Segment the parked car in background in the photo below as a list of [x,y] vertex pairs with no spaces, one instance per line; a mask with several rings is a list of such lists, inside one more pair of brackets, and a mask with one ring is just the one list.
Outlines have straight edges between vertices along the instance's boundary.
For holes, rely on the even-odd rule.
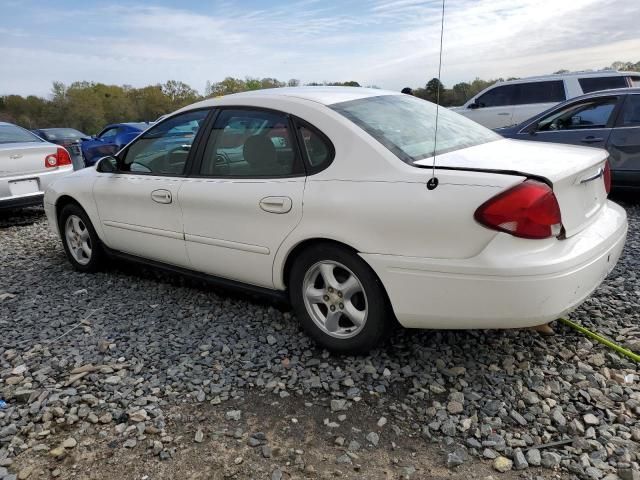
[[15,208],[42,204],[43,190],[53,181],[72,172],[73,168],[69,154],[64,147],[47,142],[28,130],[9,123],[0,122],[0,209]]
[[81,146],[84,161],[86,166],[91,166],[95,164],[99,158],[109,155],[113,155],[151,125],[148,123],[119,123],[108,125],[97,135],[83,139]]
[[[96,271],[109,254],[289,299],[306,331],[325,348],[350,352],[368,350],[384,337],[394,318],[409,328],[516,328],[542,324],[555,319],[585,300],[615,265],[625,243],[627,228],[625,209],[607,200],[608,184],[607,154],[603,150],[509,140],[449,110],[440,110],[437,143],[434,139],[436,105],[412,96],[375,89],[312,87],[269,89],[206,100],[177,111],[143,133],[117,154],[53,184],[45,195],[45,209],[51,228],[59,234],[71,265],[82,273]],[[437,153],[435,189],[432,179],[432,154]]]
[[462,107],[454,107],[453,110],[489,128],[498,128],[518,124],[531,117],[538,114],[559,103],[572,98],[596,91],[610,89],[640,87],[640,73],[633,72],[600,71],[596,72],[580,72],[533,77],[501,82],[495,84],[482,91],[470,99]]
[[495,130],[504,137],[531,141],[561,143],[604,148],[609,152],[613,187],[617,190],[634,190],[640,192],[640,87],[630,89],[608,90],[585,95],[565,102],[527,120],[517,126]]
[[32,130],[36,135],[49,142],[61,145],[67,149],[71,156],[74,168],[76,170],[84,167],[84,161],[80,145],[82,139],[90,137],[88,135],[78,130],[71,128],[47,128],[43,129],[36,129]]

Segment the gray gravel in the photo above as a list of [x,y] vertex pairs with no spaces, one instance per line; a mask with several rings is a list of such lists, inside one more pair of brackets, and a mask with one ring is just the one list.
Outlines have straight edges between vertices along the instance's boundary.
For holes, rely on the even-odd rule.
[[[147,444],[150,453],[169,460],[175,451],[165,424],[164,410],[178,402],[219,404],[228,421],[241,420],[243,411],[225,407],[225,402],[243,398],[250,391],[268,392],[276,398],[299,396],[324,409],[325,427],[330,432],[356,402],[368,402],[377,432],[364,430],[357,437],[337,440],[350,447],[336,462],[349,464],[356,449],[390,448],[395,438],[411,434],[442,445],[442,462],[453,469],[477,456],[497,463],[495,468],[527,470],[539,465],[582,479],[637,478],[640,458],[640,378],[637,365],[559,324],[554,326],[558,334],[548,339],[526,331],[397,331],[384,346],[363,357],[338,357],[317,349],[299,328],[293,315],[263,301],[221,291],[179,277],[125,264],[115,264],[102,274],[86,275],[73,271],[64,257],[60,241],[50,233],[42,216],[31,211],[0,224],[0,395],[8,404],[0,413],[0,473],[11,475],[13,457],[26,451],[48,449],[52,457],[63,458],[82,438],[73,436],[57,446],[46,441],[55,425],[76,426],[81,434],[91,424],[111,425],[125,448],[133,448],[146,431],[161,435]],[[640,351],[640,255],[640,205],[628,206],[631,227],[623,259],[601,288],[570,317],[633,350]],[[261,435],[253,434],[250,446],[264,447]],[[281,478],[282,472],[274,470],[271,478]]]

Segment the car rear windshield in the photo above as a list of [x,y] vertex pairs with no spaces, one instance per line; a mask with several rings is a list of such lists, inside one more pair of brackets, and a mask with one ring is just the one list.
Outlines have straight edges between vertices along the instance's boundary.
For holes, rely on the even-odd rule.
[[343,115],[364,130],[405,162],[411,164],[416,161],[440,154],[490,142],[503,138],[479,124],[443,107],[439,108],[438,119],[437,142],[435,136],[436,114],[436,104],[408,95],[383,95],[334,104],[329,107]]
[[21,128],[14,125],[0,125],[0,144],[16,143],[31,142],[41,142],[42,140],[35,135],[26,130]]
[[53,128],[51,129],[44,129],[42,130],[48,139],[78,139],[88,137],[87,135],[77,130],[70,128]]

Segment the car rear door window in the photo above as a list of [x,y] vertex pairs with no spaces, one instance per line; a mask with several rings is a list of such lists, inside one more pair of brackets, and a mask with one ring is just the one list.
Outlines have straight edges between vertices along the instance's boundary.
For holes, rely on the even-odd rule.
[[538,122],[538,131],[577,130],[584,129],[605,128],[609,122],[618,100],[618,97],[607,97],[605,98],[598,98],[581,101],[566,106],[552,113]]
[[216,120],[206,146],[199,172],[201,176],[243,178],[262,177],[285,177],[304,173],[304,168],[296,153],[294,140],[287,115],[281,112],[253,109],[226,109],[221,111]]
[[154,126],[131,144],[127,149],[122,160],[122,169],[126,172],[159,175],[183,175],[191,147],[200,128],[209,113],[208,109],[185,112],[170,118]]
[[640,94],[634,94],[627,97],[622,114],[621,126],[640,126]]
[[566,100],[566,97],[563,80],[555,80],[553,81],[530,82],[526,83],[514,84],[516,92],[514,104],[518,105],[544,103],[558,103]]
[[488,91],[477,98],[475,103],[481,108],[495,107],[513,105],[516,100],[516,90],[515,85],[501,85],[503,86],[498,86]]
[[603,77],[590,77],[580,78],[578,81],[584,93],[588,93],[596,91],[628,87],[627,80],[625,76],[607,76]]
[[99,138],[105,141],[113,141],[118,133],[119,129],[118,127],[113,127],[103,131],[100,135],[99,133]]

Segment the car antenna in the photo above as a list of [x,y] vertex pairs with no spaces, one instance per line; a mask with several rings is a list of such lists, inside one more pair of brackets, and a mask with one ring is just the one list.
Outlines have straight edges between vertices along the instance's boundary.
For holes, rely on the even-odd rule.
[[440,82],[441,75],[443,40],[445,5],[445,0],[442,0],[441,28],[440,43],[439,58],[437,91],[436,96],[436,110],[434,134],[434,144],[432,162],[432,175],[427,184],[427,190],[433,190],[437,187],[439,182],[437,177],[435,175],[435,169],[437,146],[438,124],[439,116],[441,81]]

